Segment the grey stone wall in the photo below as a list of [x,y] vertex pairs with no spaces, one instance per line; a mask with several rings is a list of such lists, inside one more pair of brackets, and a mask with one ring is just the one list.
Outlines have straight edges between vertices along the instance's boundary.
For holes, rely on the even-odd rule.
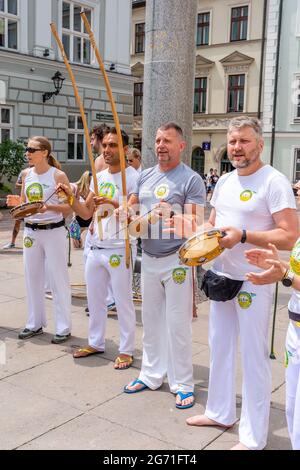
[[[89,166],[88,155],[85,162],[67,160],[67,139],[68,113],[79,113],[72,86],[64,83],[59,95],[53,97],[43,105],[42,95],[46,92],[55,91],[51,79],[47,81],[33,78],[21,78],[12,76],[8,78],[7,105],[12,106],[14,110],[14,138],[20,138],[25,140],[34,135],[44,135],[51,140],[54,153],[71,179],[77,179]],[[113,121],[105,119],[107,115],[112,117],[111,106],[107,94],[99,79],[99,88],[86,85],[79,87],[79,91],[87,117],[89,128],[102,122],[113,125]],[[133,106],[132,84],[126,77],[126,83],[122,85],[122,77],[116,74],[116,92],[113,93],[121,126],[131,137],[132,134]],[[63,72],[63,76],[67,77],[67,73]],[[99,118],[99,113],[105,116]]]

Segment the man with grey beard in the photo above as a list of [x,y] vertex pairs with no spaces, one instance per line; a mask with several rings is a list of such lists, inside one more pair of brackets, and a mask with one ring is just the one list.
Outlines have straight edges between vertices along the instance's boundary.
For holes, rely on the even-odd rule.
[[[268,430],[271,388],[271,372],[267,341],[273,289],[270,285],[253,285],[246,278],[249,267],[244,255],[245,251],[256,246],[267,248],[269,243],[273,243],[281,250],[290,250],[298,237],[299,232],[295,201],[289,181],[280,172],[268,165],[264,164],[261,158],[263,147],[262,129],[259,121],[255,118],[243,116],[235,118],[230,122],[228,132],[228,156],[235,170],[222,176],[218,181],[210,203],[212,208],[207,228],[217,227],[226,232],[226,236],[220,240],[220,245],[227,249],[215,260],[212,270],[214,275],[224,276],[228,280],[244,281],[241,288],[235,298],[211,300],[210,309],[209,340],[211,357],[208,397],[205,414],[187,418],[187,424],[197,426],[219,426],[225,428],[233,426],[236,420],[235,383],[235,367],[237,338],[239,333],[243,373],[242,406],[239,430],[239,443],[231,449],[236,450],[260,450],[266,446]],[[185,232],[187,237],[192,234]]]

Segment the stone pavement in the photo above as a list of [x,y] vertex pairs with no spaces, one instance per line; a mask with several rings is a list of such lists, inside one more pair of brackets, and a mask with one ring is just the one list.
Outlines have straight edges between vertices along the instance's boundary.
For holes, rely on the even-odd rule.
[[[104,354],[76,360],[72,359],[72,350],[76,347],[86,344],[88,320],[84,311],[85,300],[72,297],[72,313],[73,327],[71,339],[62,345],[51,344],[53,325],[51,300],[45,300],[49,323],[43,335],[24,341],[18,340],[18,331],[24,326],[26,317],[26,303],[21,248],[8,251],[0,250],[0,396],[1,410],[0,449],[46,449],[165,450],[228,449],[238,441],[238,426],[226,431],[216,428],[203,428],[189,427],[184,423],[187,417],[203,412],[207,397],[209,354],[207,334],[208,328],[208,301],[198,305],[198,318],[193,321],[193,360],[196,389],[196,405],[189,410],[176,410],[174,396],[170,394],[167,383],[158,391],[147,391],[132,395],[122,393],[123,386],[138,375],[142,352],[141,348],[142,330],[140,306],[136,307],[137,319],[136,326],[137,342],[134,367],[122,371],[113,369],[113,361],[118,351],[118,328],[117,317],[110,315],[107,324],[107,348]],[[290,294],[289,289],[280,288],[276,327],[275,350],[277,359],[272,361],[273,378],[269,436],[267,449],[290,449],[284,411],[285,389],[283,358],[285,334],[287,325],[287,304]],[[82,250],[72,251],[71,283],[83,283]],[[4,216],[0,222],[0,247],[10,239],[12,223],[6,210],[0,212]],[[241,369],[239,356],[237,374],[237,406],[239,411],[241,402]],[[22,238],[20,233],[16,243],[20,248]]]

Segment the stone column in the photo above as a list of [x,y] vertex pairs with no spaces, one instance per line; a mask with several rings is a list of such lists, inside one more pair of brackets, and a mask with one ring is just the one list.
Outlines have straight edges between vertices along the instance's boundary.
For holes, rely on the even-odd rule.
[[187,144],[187,148],[183,157],[184,162],[189,164],[191,159],[191,144],[193,113],[193,102],[195,67],[195,52],[196,42],[195,37],[197,6],[197,0],[146,0],[146,20],[145,31],[146,43],[145,50],[143,114],[143,141],[142,152],[144,168],[152,166],[157,163],[154,151],[154,146],[156,131],[159,126],[169,121],[175,121],[182,127]]

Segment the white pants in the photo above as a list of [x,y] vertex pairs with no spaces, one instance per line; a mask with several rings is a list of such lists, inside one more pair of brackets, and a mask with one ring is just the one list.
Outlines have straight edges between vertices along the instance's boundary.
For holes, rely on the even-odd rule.
[[[84,263],[86,263],[87,257],[90,251],[90,249],[92,245],[92,236],[90,231],[88,227],[87,232],[85,239],[84,248],[83,253]],[[115,302],[114,300],[111,283],[109,282],[108,281],[107,288],[107,297],[106,301],[107,307]]]
[[47,263],[47,272],[49,279],[50,286],[53,297],[53,304],[55,319],[55,333],[59,335],[64,335],[71,332],[71,294],[67,264],[67,240],[65,227],[61,227],[50,230],[33,230],[25,226],[23,239],[24,251],[25,280],[27,291],[28,317],[26,327],[27,328],[35,331],[47,325],[45,307],[44,291],[45,285],[45,260]]
[[286,353],[288,361],[286,372],[286,415],[289,433],[293,450],[300,450],[300,325],[298,326],[296,322],[290,321],[287,332],[286,343]]
[[236,420],[235,372],[237,349],[237,338],[240,333],[240,343],[243,372],[242,405],[239,433],[240,442],[250,449],[263,449],[267,441],[271,391],[271,372],[268,341],[268,327],[272,302],[273,285],[256,286],[245,280],[242,289],[235,299],[225,302],[219,302],[211,301],[209,332],[209,342],[211,355],[208,397],[205,414],[209,418],[225,425],[232,425]]
[[117,310],[120,329],[120,343],[119,352],[125,354],[133,355],[135,344],[135,311],[132,298],[132,269],[126,267],[125,252],[125,248],[116,248],[112,249],[102,249],[90,250],[87,257],[85,268],[85,274],[87,286],[87,293],[89,313],[89,345],[96,349],[105,351],[105,337],[107,314],[107,294],[109,282],[111,284]]
[[139,378],[150,388],[154,390],[162,385],[165,375],[167,374],[171,393],[184,392],[190,392],[194,391],[192,360],[192,269],[185,266],[180,266],[177,253],[165,257],[159,258],[150,257],[143,253],[141,267],[142,296],[143,300],[142,309],[143,326],[144,330],[143,339],[143,356],[141,372]]

